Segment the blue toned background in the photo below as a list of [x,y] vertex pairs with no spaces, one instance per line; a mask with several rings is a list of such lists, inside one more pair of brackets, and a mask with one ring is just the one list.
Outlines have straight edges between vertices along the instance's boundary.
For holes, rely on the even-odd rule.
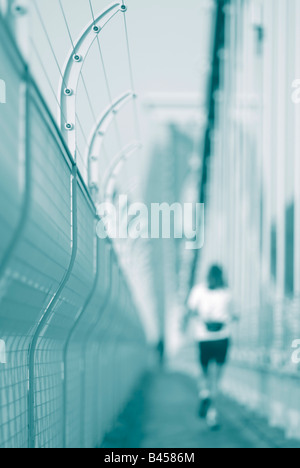
[[[103,0],[5,0],[0,2],[0,226],[0,448],[113,447],[299,447],[300,433],[299,347],[300,333],[300,188],[299,135],[300,109],[295,93],[300,70],[299,48],[299,0],[214,0],[158,1],[130,0],[112,5],[114,14],[108,23],[97,17],[110,6]],[[219,406],[223,429],[214,436],[197,417],[198,360],[191,330],[183,332],[182,321],[191,287],[205,280],[207,270],[212,263],[222,264],[240,319],[235,325],[230,360],[223,381]],[[126,194],[131,203],[205,203],[205,246],[197,252],[185,250],[185,239],[99,239],[96,234],[98,204],[107,199],[116,204],[120,194]],[[72,59],[79,49],[81,36],[91,43],[77,62]],[[70,74],[65,72],[68,56],[72,65]],[[95,125],[105,115],[104,124],[95,131]],[[97,24],[101,31],[91,29]]]

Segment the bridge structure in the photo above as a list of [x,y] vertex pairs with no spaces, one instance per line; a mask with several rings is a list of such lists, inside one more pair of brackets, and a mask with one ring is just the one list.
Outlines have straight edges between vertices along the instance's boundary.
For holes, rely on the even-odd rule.
[[[300,72],[300,62],[297,53],[299,6],[295,0],[284,6],[280,0],[216,0],[202,3],[211,28],[208,61],[200,68],[205,82],[204,99],[172,97],[171,101],[151,97],[140,104],[136,86],[132,44],[139,39],[131,36],[129,24],[130,2],[99,3],[85,1],[86,10],[76,9],[77,20],[82,17],[81,32],[75,35],[63,0],[55,0],[55,12],[39,0],[1,1],[0,6],[0,394],[0,448],[46,448],[159,446],[156,434],[170,430],[164,444],[180,448],[180,438],[173,437],[171,427],[186,421],[187,433],[183,434],[185,447],[212,446],[297,446],[300,436],[299,344],[300,340],[300,251],[297,241],[300,233],[299,106],[280,97],[283,89],[293,92],[296,75],[289,86],[287,77]],[[180,325],[191,288],[204,277],[205,271],[213,261],[224,264],[241,317],[234,334],[231,362],[224,380],[222,403],[227,436],[209,437],[195,419],[197,362],[191,337],[182,336]],[[110,203],[123,214],[126,207],[119,205],[118,195],[126,195],[130,203],[163,203],[188,202],[205,204],[206,241],[203,250],[184,250],[185,239],[155,240],[142,238],[112,238],[108,232],[104,239],[97,235],[97,227],[103,220],[98,206]],[[147,142],[141,109],[168,137],[163,141]],[[157,347],[165,363],[165,370],[157,371]],[[60,32],[53,36],[55,17],[65,37],[62,46]],[[160,419],[149,414],[166,411],[166,428]],[[130,220],[124,215],[122,230],[128,232]],[[114,59],[118,65],[112,75],[108,69]],[[139,418],[128,417],[128,412],[141,413]],[[285,58],[285,49],[292,51],[293,58]],[[115,38],[115,30],[122,35],[122,42]],[[173,388],[174,394],[169,402],[166,398]],[[289,124],[281,127],[282,115]],[[105,43],[109,44],[109,54],[105,55]],[[232,408],[233,420],[226,409]]]

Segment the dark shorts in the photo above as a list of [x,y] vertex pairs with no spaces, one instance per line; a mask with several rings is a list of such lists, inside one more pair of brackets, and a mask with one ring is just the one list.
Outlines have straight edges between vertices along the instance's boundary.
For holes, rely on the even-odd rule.
[[200,360],[201,366],[206,370],[210,362],[216,362],[220,365],[224,365],[226,362],[228,352],[230,344],[230,339],[226,339],[222,340],[216,341],[199,342]]

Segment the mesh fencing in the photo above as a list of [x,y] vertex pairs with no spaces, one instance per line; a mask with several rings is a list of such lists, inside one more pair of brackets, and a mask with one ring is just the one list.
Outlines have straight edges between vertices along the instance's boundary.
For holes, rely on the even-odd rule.
[[96,213],[87,191],[44,102],[25,66],[0,16],[0,57],[7,86],[7,104],[1,105],[0,116],[1,131],[0,146],[1,183],[0,188],[0,334],[1,351],[0,368],[0,448],[27,448],[92,447],[99,446],[104,435],[111,427],[146,365],[146,345],[143,331],[125,280],[110,242],[97,239],[95,229]]

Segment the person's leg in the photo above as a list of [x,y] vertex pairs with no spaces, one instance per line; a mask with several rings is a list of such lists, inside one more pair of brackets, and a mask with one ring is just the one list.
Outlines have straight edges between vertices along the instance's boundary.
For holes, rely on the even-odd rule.
[[221,342],[220,342],[216,360],[217,364],[216,374],[215,379],[215,392],[218,394],[220,390],[220,386],[221,380],[223,376],[225,367],[227,360],[228,353],[230,345],[230,339],[226,339]]
[[204,342],[200,342],[199,345],[199,358],[201,370],[201,372],[199,390],[200,391],[204,393],[210,393],[210,384],[209,363],[209,355],[208,344]]
[[200,402],[199,415],[201,418],[205,418],[211,403],[211,377],[210,368],[209,343],[199,343],[200,361],[202,372],[199,388],[199,396]]
[[206,416],[206,422],[208,426],[211,430],[215,430],[219,428],[219,421],[217,407],[217,403],[219,387],[218,383],[219,381],[219,365],[214,363],[210,366],[209,379],[210,377],[211,401],[210,406]]
[[217,407],[217,401],[220,391],[220,385],[223,374],[227,356],[229,345],[229,340],[222,340],[214,343],[215,349],[215,355],[216,365],[211,375],[211,397],[212,401],[210,409],[207,414],[207,423],[211,429],[217,429],[219,426]]
[[229,346],[229,341],[230,340],[227,339],[214,343],[215,348],[214,353],[216,364],[213,375],[212,379],[212,393],[215,399],[216,399],[219,393],[221,380],[224,372],[224,368],[226,363]]
[[224,364],[222,364],[216,363],[216,364],[212,370],[211,375],[211,389],[212,399],[216,401],[220,391],[220,383],[223,375],[224,369]]

